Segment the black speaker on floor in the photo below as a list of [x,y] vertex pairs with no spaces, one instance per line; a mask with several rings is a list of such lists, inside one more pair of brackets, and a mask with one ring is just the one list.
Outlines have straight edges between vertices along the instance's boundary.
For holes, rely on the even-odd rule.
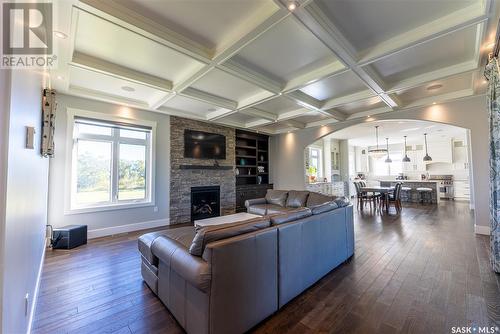
[[62,227],[53,229],[52,242],[52,249],[71,249],[87,243],[87,225],[70,225]]

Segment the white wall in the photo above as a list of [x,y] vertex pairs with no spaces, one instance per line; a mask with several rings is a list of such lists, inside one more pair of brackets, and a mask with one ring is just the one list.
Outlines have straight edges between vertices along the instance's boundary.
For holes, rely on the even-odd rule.
[[[18,70],[8,71],[2,70],[2,77],[0,81],[2,110],[2,140],[0,152],[2,157],[0,189],[2,202],[5,206],[2,212],[1,228],[2,264],[1,272],[2,294],[2,316],[1,333],[22,333],[27,332],[33,308],[39,274],[42,264],[45,245],[45,228],[47,212],[48,159],[42,158],[40,154],[42,78],[41,74],[26,70]],[[25,126],[32,126],[36,128],[35,150],[25,149]],[[29,296],[28,314],[25,314],[25,294]]]
[[[83,224],[88,225],[89,237],[95,237],[119,233],[168,224],[169,215],[170,151],[170,120],[168,115],[139,110],[132,108],[76,97],[58,94],[57,99],[58,106],[56,118],[55,149],[55,157],[51,159],[49,185],[49,208],[48,219],[49,223],[56,227],[74,224]],[[102,113],[132,119],[144,120],[157,122],[155,202],[158,211],[154,212],[154,206],[77,214],[64,214],[64,198],[70,195],[65,193],[66,159],[67,108],[73,108]]]
[[[449,124],[469,129],[471,139],[470,144],[472,160],[472,190],[474,194],[475,208],[475,216],[476,230],[485,231],[489,225],[489,148],[488,141],[489,127],[486,100],[485,96],[476,96],[438,105],[411,109],[372,116],[374,120],[401,119],[426,120]],[[321,127],[311,128],[281,135],[276,138],[279,149],[275,158],[275,168],[281,172],[274,175],[275,189],[304,189],[305,185],[303,181],[303,151],[306,146],[326,135],[364,121],[364,119],[357,119]]]

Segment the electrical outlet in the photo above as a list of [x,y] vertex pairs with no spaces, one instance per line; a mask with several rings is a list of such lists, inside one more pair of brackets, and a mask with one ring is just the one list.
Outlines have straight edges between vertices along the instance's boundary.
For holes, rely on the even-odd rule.
[[29,293],[26,293],[25,298],[25,316],[28,316],[29,308]]
[[158,208],[156,205],[154,208],[154,212],[158,212]]

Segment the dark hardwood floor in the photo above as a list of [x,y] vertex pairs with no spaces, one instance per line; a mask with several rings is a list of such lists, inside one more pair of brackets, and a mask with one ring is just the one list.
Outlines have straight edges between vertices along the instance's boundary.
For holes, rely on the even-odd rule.
[[[391,208],[391,216],[384,216],[355,212],[356,251],[353,259],[330,273],[274,315],[253,329],[256,333],[451,333],[451,326],[500,326],[500,276],[491,271],[488,260],[489,237],[474,235],[472,219],[466,203],[445,202],[437,206],[406,206],[398,217]],[[90,241],[88,245],[71,251],[47,251],[33,328],[33,333],[178,333],[182,331],[172,316],[142,281],[140,273],[140,256],[137,250],[137,238],[141,233],[103,238]]]

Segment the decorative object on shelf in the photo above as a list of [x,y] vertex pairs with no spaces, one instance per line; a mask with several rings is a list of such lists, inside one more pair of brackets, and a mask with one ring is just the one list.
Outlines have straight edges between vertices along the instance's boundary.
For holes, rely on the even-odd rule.
[[258,166],[258,172],[260,173],[264,173],[265,171],[265,170],[264,166]]
[[376,148],[368,150],[368,154],[372,157],[378,159],[384,156],[385,155],[387,155],[387,150],[382,148],[379,148],[378,137],[378,130],[379,126],[375,126],[376,134]]
[[264,155],[260,155],[260,161],[263,162],[264,160]]
[[251,170],[249,167],[248,169],[248,175],[253,175],[251,174]]
[[428,155],[427,140],[427,133],[424,133],[425,150],[426,154],[423,158],[423,161],[426,162],[432,161],[432,158]]
[[239,168],[235,168],[235,174],[237,177],[240,173]]
[[242,158],[241,160],[240,158],[240,165],[242,165],[242,166],[246,165],[246,160]]
[[411,161],[409,157],[407,155],[407,136],[404,136],[404,150],[405,156],[403,157],[402,162],[409,162]]
[[390,138],[386,138],[386,143],[387,153],[387,157],[385,161],[385,163],[392,163],[392,160],[389,155],[389,151],[388,140]]
[[257,176],[257,184],[260,184],[258,185],[262,184],[262,177],[261,176]]
[[42,107],[42,133],[41,150],[41,154],[43,157],[50,158],[54,157],[54,141],[55,123],[55,119],[57,104],[55,98],[55,90],[45,89],[43,90]]

